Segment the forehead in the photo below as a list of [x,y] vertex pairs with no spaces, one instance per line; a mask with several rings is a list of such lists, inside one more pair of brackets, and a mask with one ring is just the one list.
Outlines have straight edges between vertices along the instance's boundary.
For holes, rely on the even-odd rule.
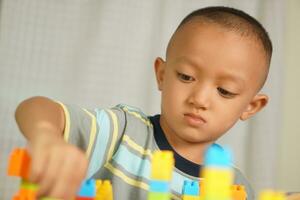
[[167,53],[167,62],[171,62],[183,57],[186,59],[191,60],[196,64],[203,67],[208,67],[222,71],[226,70],[238,72],[244,79],[248,79],[252,81],[259,82],[253,79],[261,78],[261,80],[264,76],[266,66],[267,66],[263,48],[253,39],[248,37],[244,37],[239,34],[222,27],[222,26],[215,24],[203,22],[188,22],[178,29],[171,39]]

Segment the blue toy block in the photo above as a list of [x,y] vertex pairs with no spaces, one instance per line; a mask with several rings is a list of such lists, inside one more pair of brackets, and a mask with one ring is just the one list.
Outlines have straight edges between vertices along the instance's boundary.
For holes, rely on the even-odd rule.
[[182,191],[182,195],[198,196],[199,196],[199,185],[198,181],[193,181],[185,180],[184,183]]
[[212,144],[207,150],[205,154],[204,162],[205,166],[211,166],[226,167],[230,167],[232,162],[232,157],[231,152],[227,149],[221,147],[220,145],[216,144]]
[[169,182],[164,181],[152,180],[150,182],[150,186],[149,191],[152,192],[167,193],[168,193],[170,189],[169,188]]
[[93,179],[89,179],[85,181],[82,184],[77,196],[80,197],[95,197],[96,195],[96,187],[95,180]]

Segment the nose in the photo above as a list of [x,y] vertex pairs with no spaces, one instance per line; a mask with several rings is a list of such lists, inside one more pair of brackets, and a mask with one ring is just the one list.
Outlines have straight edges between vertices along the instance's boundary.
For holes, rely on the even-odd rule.
[[210,107],[211,103],[211,90],[208,86],[202,85],[200,86],[195,86],[191,91],[189,96],[188,97],[188,103],[198,109],[201,109],[206,110]]

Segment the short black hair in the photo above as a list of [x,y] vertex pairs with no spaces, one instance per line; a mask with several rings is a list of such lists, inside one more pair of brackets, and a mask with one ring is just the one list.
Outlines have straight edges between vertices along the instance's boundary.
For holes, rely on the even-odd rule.
[[178,26],[177,30],[186,23],[198,18],[203,20],[206,22],[210,22],[215,23],[222,26],[227,29],[234,31],[238,33],[242,36],[254,37],[256,39],[261,43],[266,55],[267,60],[269,65],[271,60],[272,54],[273,49],[271,40],[268,33],[265,29],[260,22],[258,22],[255,18],[244,12],[240,10],[234,8],[221,6],[215,6],[213,7],[207,7],[196,10],[191,13],[184,18]]
[[168,57],[168,53],[171,47],[172,42],[174,36],[178,30],[187,23],[194,21],[201,23],[210,23],[218,25],[230,31],[236,32],[238,34],[242,37],[247,37],[252,39],[260,45],[265,54],[266,62],[265,72],[262,79],[259,90],[261,89],[265,82],[267,78],[270,66],[272,54],[273,49],[271,40],[268,33],[265,29],[260,22],[258,22],[255,18],[244,12],[240,10],[234,8],[222,6],[216,6],[212,7],[207,7],[196,10],[192,12],[183,19],[177,28],[175,32],[171,38],[167,47],[166,53],[166,57]]

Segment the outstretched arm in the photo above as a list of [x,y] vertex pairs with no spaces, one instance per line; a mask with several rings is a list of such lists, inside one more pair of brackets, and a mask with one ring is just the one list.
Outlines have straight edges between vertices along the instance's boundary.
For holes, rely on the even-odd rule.
[[87,169],[88,161],[84,153],[76,147],[64,141],[63,136],[65,121],[64,112],[61,106],[57,103],[45,97],[32,97],[22,102],[17,108],[15,113],[15,117],[20,130],[28,141],[28,145],[32,160],[32,163],[30,173],[30,180],[38,184],[39,188],[38,195],[58,198],[63,199],[70,199],[74,198]]

